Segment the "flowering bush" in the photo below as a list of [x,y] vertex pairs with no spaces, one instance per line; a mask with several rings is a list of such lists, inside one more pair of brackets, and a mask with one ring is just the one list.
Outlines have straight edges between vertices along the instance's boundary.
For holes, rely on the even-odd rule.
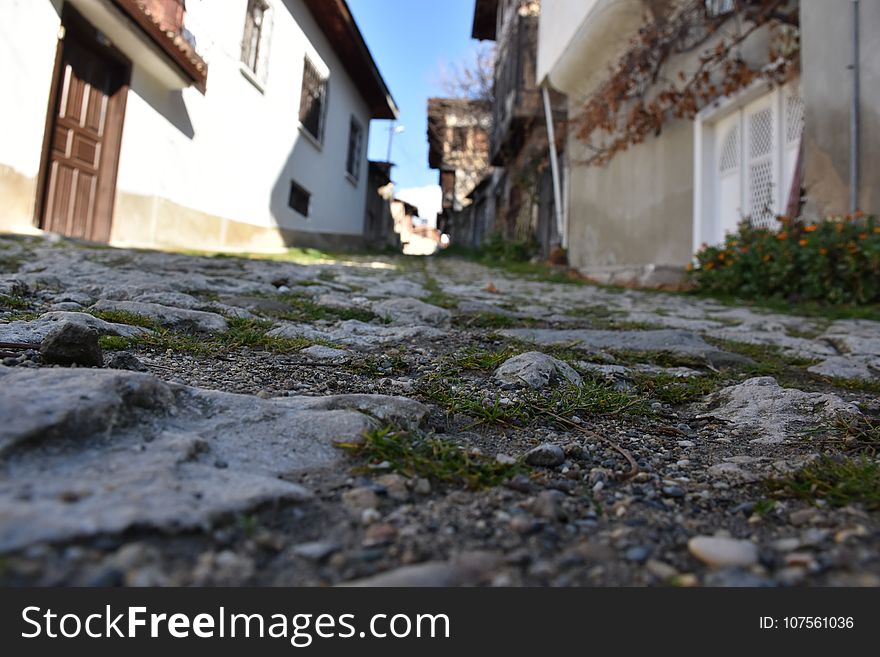
[[775,230],[753,227],[746,221],[741,224],[737,233],[728,236],[723,246],[705,246],[696,256],[697,264],[692,267],[692,275],[698,291],[749,298],[774,298],[792,301],[813,301],[836,304],[863,304],[880,302],[880,222],[875,218],[858,213],[844,217],[832,218],[816,224],[810,224],[784,217],[778,217],[779,227]]

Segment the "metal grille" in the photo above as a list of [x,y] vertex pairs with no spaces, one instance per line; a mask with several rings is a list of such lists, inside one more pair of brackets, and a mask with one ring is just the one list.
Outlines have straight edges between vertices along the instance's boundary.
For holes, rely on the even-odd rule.
[[720,163],[719,167],[722,174],[728,172],[738,169],[740,159],[739,154],[740,146],[739,125],[734,125],[728,132],[722,144],[720,156]]
[[304,68],[300,112],[299,117],[304,128],[318,141],[323,141],[323,128],[327,89],[327,79],[322,76],[314,64],[306,57],[304,61]]
[[751,164],[749,168],[749,204],[751,224],[756,227],[773,228],[775,214],[773,206],[773,191],[774,185],[772,160],[766,160]]
[[797,142],[800,138],[803,131],[804,123],[804,101],[798,96],[786,96],[786,135],[787,143],[791,144]]
[[752,159],[771,154],[773,147],[773,118],[771,108],[765,108],[753,114],[749,117],[750,155]]

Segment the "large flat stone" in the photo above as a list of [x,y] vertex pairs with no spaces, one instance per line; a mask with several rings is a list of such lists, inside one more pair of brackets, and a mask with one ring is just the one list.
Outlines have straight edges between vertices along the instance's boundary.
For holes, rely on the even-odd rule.
[[380,317],[388,317],[393,324],[409,325],[423,325],[439,327],[449,326],[451,315],[449,310],[412,298],[398,298],[385,300],[373,305],[373,312]]
[[38,344],[56,327],[64,323],[72,323],[87,328],[94,329],[99,335],[116,336],[130,338],[147,333],[152,333],[148,329],[105,321],[86,313],[76,312],[54,311],[44,314],[34,321],[17,321],[6,324],[0,324],[0,342]]
[[161,326],[172,329],[207,333],[227,331],[227,320],[219,314],[151,303],[132,301],[118,301],[104,299],[92,306],[91,310],[98,311],[120,311],[146,317],[156,322]]
[[805,392],[797,389],[783,388],[771,377],[751,378],[740,384],[722,389],[707,398],[706,406],[713,416],[729,420],[739,427],[757,435],[751,442],[762,444],[778,444],[800,435],[806,430],[834,420],[840,416],[854,417],[861,414],[855,405],[846,402],[837,395]]
[[120,532],[135,526],[171,530],[205,528],[222,515],[249,510],[268,501],[306,501],[310,492],[281,478],[298,472],[333,465],[341,456],[332,441],[355,441],[381,417],[419,420],[425,410],[415,401],[364,395],[355,399],[311,398],[268,400],[168,384],[145,374],[103,370],[30,370],[0,367],[0,417],[5,418],[0,428],[0,552],[14,550],[38,542],[67,540],[88,535]]
[[624,330],[620,331],[606,330],[570,329],[532,329],[524,328],[500,331],[505,336],[542,345],[566,345],[588,349],[650,352],[657,351],[671,352],[685,355],[702,356],[718,350],[694,332],[671,329],[649,330]]
[[365,323],[357,320],[348,320],[333,327],[323,328],[302,324],[285,323],[266,334],[272,337],[293,338],[301,337],[312,340],[320,340],[342,345],[365,351],[380,348],[387,345],[422,339],[436,339],[445,335],[441,329],[425,326],[391,326]]
[[540,352],[527,352],[513,357],[504,362],[494,373],[494,377],[503,383],[526,386],[530,388],[537,389],[560,384],[566,382],[580,387],[583,382],[579,374],[565,362]]

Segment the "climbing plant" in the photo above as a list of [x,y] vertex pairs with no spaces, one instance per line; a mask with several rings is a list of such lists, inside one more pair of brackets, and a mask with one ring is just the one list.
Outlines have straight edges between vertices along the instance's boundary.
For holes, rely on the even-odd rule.
[[[707,104],[721,96],[732,94],[760,79],[776,84],[784,83],[798,69],[800,48],[798,2],[790,0],[686,0],[682,2],[648,2],[650,17],[599,87],[586,101],[579,115],[573,120],[575,133],[589,148],[586,164],[604,165],[617,154],[662,132],[665,122],[675,118],[693,118]],[[760,62],[749,62],[742,54],[743,43],[758,30],[766,27],[770,35],[767,56]],[[700,55],[674,60],[676,56],[696,52]],[[685,60],[691,63],[676,67],[675,62]]]

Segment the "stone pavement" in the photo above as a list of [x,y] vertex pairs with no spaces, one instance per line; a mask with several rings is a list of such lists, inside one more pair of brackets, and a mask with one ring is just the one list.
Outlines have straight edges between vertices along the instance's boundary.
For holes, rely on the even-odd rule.
[[[859,483],[877,484],[873,451],[880,435],[880,323],[777,314],[681,295],[620,290],[511,274],[455,258],[353,257],[304,262],[107,249],[58,240],[0,236],[0,580],[7,584],[504,585],[880,585],[878,494],[811,495],[809,481],[861,466]],[[793,482],[805,482],[808,493],[798,497]]]

